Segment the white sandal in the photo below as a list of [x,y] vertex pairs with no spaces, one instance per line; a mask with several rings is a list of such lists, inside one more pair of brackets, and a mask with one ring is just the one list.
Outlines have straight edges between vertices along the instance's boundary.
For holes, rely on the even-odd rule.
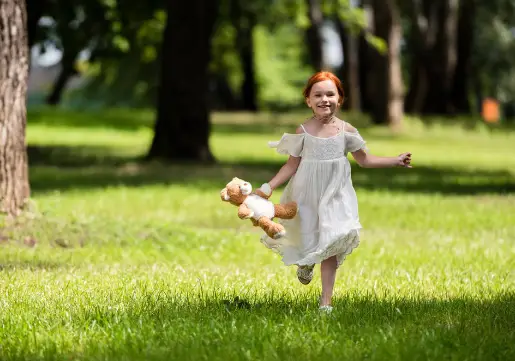
[[306,285],[310,283],[313,277],[314,269],[315,265],[311,265],[309,266],[298,266],[297,271],[297,275],[298,279],[302,284]]
[[331,313],[333,311],[333,307],[329,305],[323,305],[325,306],[320,306],[319,309],[321,312],[326,313]]

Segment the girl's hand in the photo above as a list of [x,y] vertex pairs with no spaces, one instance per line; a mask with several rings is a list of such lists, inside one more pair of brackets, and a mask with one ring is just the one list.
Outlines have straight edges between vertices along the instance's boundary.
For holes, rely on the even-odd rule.
[[399,155],[397,158],[397,163],[396,165],[401,167],[412,168],[411,163],[411,153],[407,152],[409,153],[404,153]]
[[264,183],[261,187],[255,190],[255,194],[256,194],[261,197],[267,199],[269,199],[273,191],[270,186],[269,183]]

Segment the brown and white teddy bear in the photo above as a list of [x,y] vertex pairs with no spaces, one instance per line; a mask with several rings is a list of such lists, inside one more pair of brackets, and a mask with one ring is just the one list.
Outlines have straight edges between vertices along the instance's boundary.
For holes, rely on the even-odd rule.
[[271,189],[266,190],[268,184],[264,185],[260,188],[269,194],[265,194],[262,190],[257,190],[253,194],[251,184],[235,176],[220,193],[222,201],[228,202],[234,205],[238,206],[238,217],[241,219],[251,219],[253,225],[261,227],[268,236],[274,239],[282,238],[286,233],[283,226],[273,221],[275,217],[282,219],[291,219],[295,217],[298,211],[296,202],[290,202],[286,204],[275,204],[268,199],[271,194]]

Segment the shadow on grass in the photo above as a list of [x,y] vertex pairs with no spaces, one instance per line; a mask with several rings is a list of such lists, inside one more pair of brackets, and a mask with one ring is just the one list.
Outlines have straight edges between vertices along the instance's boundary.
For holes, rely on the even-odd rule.
[[[292,359],[293,354],[297,360],[325,359],[382,360],[393,358],[397,360],[511,360],[515,355],[515,298],[513,294],[499,295],[492,299],[480,299],[458,298],[446,300],[418,299],[385,300],[372,298],[351,298],[339,300],[332,314],[327,316],[319,314],[315,303],[275,297],[262,303],[244,300],[248,306],[230,310],[223,301],[211,300],[178,301],[173,295],[149,295],[141,300],[137,300],[120,309],[106,305],[92,305],[85,309],[79,309],[72,319],[81,321],[80,328],[94,327],[110,335],[124,334],[124,330],[131,329],[131,338],[108,337],[102,347],[95,347],[98,338],[82,339],[82,356],[91,359],[104,358],[108,351],[110,360],[133,359],[164,360],[175,359],[202,359],[221,360],[228,356],[231,360],[248,359],[249,351],[256,359],[277,360]],[[32,348],[25,348],[20,354],[26,356]]]
[[93,146],[68,146],[60,145],[58,146],[27,146],[29,166],[47,166],[65,168],[83,168],[109,166],[121,166],[130,162],[139,160],[136,158],[125,157],[116,152],[118,150],[109,147]]
[[[77,128],[106,128],[122,130],[136,130],[142,128],[153,129],[156,114],[153,109],[141,109],[119,108],[80,111],[59,109],[43,106],[38,106],[28,109],[28,125],[67,126]],[[212,130],[218,133],[240,134],[245,133],[252,134],[293,132],[297,126],[311,116],[306,109],[283,112],[263,112],[259,113],[237,112],[212,112]],[[445,126],[458,127],[462,129],[473,131],[479,128],[486,127],[494,132],[515,131],[515,119],[504,120],[498,124],[486,124],[480,117],[466,116],[446,117],[431,116],[415,117],[411,121],[419,122],[429,129],[435,126]],[[366,129],[373,126],[366,114],[344,112],[339,116],[366,133]]]
[[58,109],[42,106],[29,109],[27,115],[27,123],[29,127],[32,125],[65,126],[77,128],[108,128],[122,130],[136,130],[140,128],[152,128],[154,123],[154,114],[152,110],[126,109],[112,109],[106,110],[102,109],[97,111],[90,110],[82,112],[78,111]]
[[[0,273],[3,271],[16,271],[20,270],[37,271],[45,271],[66,268],[67,266],[61,263],[44,260],[10,260],[8,261],[4,261],[0,263]],[[0,248],[1,251],[1,245]]]
[[[205,165],[144,163],[135,158],[129,158],[109,153],[109,149],[94,147],[29,147],[31,186],[34,193],[58,190],[100,188],[115,186],[141,186],[155,184],[186,184],[206,188],[221,189],[234,175],[260,185],[276,173],[283,164],[279,161],[243,160],[237,163],[224,162],[214,165]],[[515,192],[515,176],[507,171],[500,170],[496,171],[463,169],[447,167],[415,167],[411,169],[361,169],[353,162],[353,183],[356,189],[379,190],[387,190],[403,192],[435,193],[465,195],[485,193],[495,193],[499,194]]]

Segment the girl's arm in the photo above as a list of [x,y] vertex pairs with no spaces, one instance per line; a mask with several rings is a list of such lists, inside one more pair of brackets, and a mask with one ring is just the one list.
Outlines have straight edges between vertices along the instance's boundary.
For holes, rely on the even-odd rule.
[[[364,168],[376,168],[403,167],[412,168],[411,164],[411,153],[407,152],[400,155],[396,157],[382,157],[373,155],[366,152],[362,149],[360,149],[351,153],[353,157],[360,166]],[[351,133],[357,133],[357,129],[350,124],[344,121],[344,131]]]
[[[261,187],[256,190],[256,193],[261,196],[268,199],[271,195],[274,190],[279,187],[290,179],[296,172],[301,161],[302,157],[295,157],[290,155],[287,161],[280,169],[277,173],[268,183],[264,183]],[[296,130],[296,134],[300,134],[304,132],[302,127],[298,126]]]
[[378,168],[401,167],[412,168],[411,164],[411,153],[403,153],[396,157],[383,157],[377,156],[367,153],[362,149],[351,153],[353,157],[360,166],[364,168]]
[[287,162],[282,166],[278,172],[268,183],[272,191],[279,187],[291,178],[296,172],[302,158],[300,157],[289,156]]
[[264,183],[260,188],[256,189],[255,193],[260,196],[267,199],[270,197],[273,191],[291,178],[296,172],[301,160],[301,157],[290,156],[287,161],[280,169],[277,173],[268,183]]

